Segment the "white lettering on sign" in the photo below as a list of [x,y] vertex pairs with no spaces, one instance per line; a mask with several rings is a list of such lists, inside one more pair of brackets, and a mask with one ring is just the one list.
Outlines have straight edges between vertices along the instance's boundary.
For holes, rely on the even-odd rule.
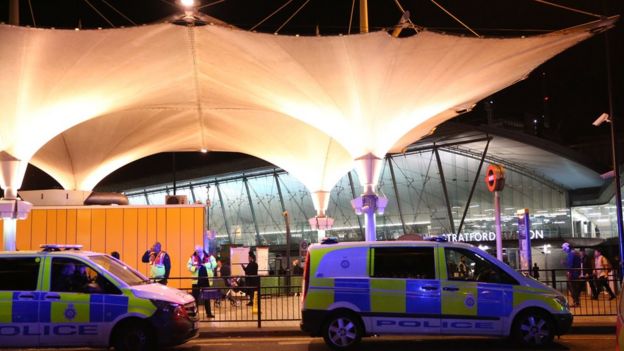
[[[443,236],[449,241],[462,242],[473,242],[496,241],[496,232],[470,232],[472,233],[448,234],[440,234]],[[543,230],[531,230],[530,235],[532,240],[537,239],[544,239],[544,234]]]

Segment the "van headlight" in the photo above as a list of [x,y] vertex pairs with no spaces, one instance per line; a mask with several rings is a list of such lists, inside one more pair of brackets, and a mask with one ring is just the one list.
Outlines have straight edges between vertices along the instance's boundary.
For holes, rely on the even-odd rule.
[[177,304],[166,301],[158,300],[150,300],[157,308],[158,309],[164,312],[170,312],[175,310],[179,305]]
[[564,296],[556,295],[554,298],[557,303],[565,310],[569,310],[569,305],[566,298]]

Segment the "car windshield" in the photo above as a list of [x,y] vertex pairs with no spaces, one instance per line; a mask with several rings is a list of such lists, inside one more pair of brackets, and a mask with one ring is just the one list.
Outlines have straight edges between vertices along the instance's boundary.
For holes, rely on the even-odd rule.
[[136,285],[144,284],[150,280],[129,266],[125,265],[124,263],[106,255],[97,255],[95,256],[90,256],[90,259],[95,263],[112,274],[122,281],[131,286]]

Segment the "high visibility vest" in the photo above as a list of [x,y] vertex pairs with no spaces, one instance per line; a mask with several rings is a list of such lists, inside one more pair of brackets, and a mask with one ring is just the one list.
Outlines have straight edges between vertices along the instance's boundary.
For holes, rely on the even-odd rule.
[[160,279],[165,278],[166,270],[164,264],[164,258],[167,253],[161,250],[156,256],[150,255],[150,262],[149,260],[151,278],[156,279]]
[[189,259],[187,263],[187,268],[191,273],[193,277],[192,283],[197,284],[198,282],[199,268],[196,266],[201,265],[206,267],[207,277],[212,278],[214,275],[214,270],[217,266],[215,257],[209,254],[205,254],[203,259],[200,259],[197,255],[193,254]]

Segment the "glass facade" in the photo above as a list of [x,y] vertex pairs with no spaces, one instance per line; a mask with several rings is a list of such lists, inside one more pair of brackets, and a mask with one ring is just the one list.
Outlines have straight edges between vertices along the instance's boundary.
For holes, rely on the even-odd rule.
[[[394,240],[405,234],[445,235],[451,240],[483,243],[494,242],[495,227],[493,193],[489,192],[484,179],[485,169],[491,160],[487,159],[480,169],[480,156],[455,147],[438,149],[437,156],[433,149],[386,157],[378,186],[378,194],[388,197],[389,202],[384,214],[377,217],[377,234],[379,240]],[[186,195],[190,201],[209,203],[209,228],[216,231],[218,241],[222,244],[232,243],[249,246],[285,244],[285,218],[282,214],[287,211],[293,243],[302,240],[317,242],[317,233],[310,228],[308,219],[314,217],[315,212],[309,191],[299,181],[283,171],[269,169],[248,173],[188,181],[178,183],[176,193]],[[546,240],[572,237],[584,231],[577,229],[580,216],[591,219],[592,210],[581,208],[569,209],[566,190],[519,167],[505,165],[506,184],[501,193],[502,228],[504,239],[517,239],[517,226],[516,211],[529,208],[533,238]],[[351,172],[341,179],[332,190],[327,214],[335,219],[333,229],[326,233],[330,236],[335,236],[344,241],[362,240],[362,218],[357,218],[349,201],[362,192],[356,172]],[[126,191],[131,204],[164,204],[166,194],[171,193],[171,185]],[[613,224],[596,226],[588,225],[589,233],[600,233],[601,238],[613,232]],[[605,205],[600,211],[605,212],[611,205]],[[443,185],[443,178],[446,185],[446,196]]]

